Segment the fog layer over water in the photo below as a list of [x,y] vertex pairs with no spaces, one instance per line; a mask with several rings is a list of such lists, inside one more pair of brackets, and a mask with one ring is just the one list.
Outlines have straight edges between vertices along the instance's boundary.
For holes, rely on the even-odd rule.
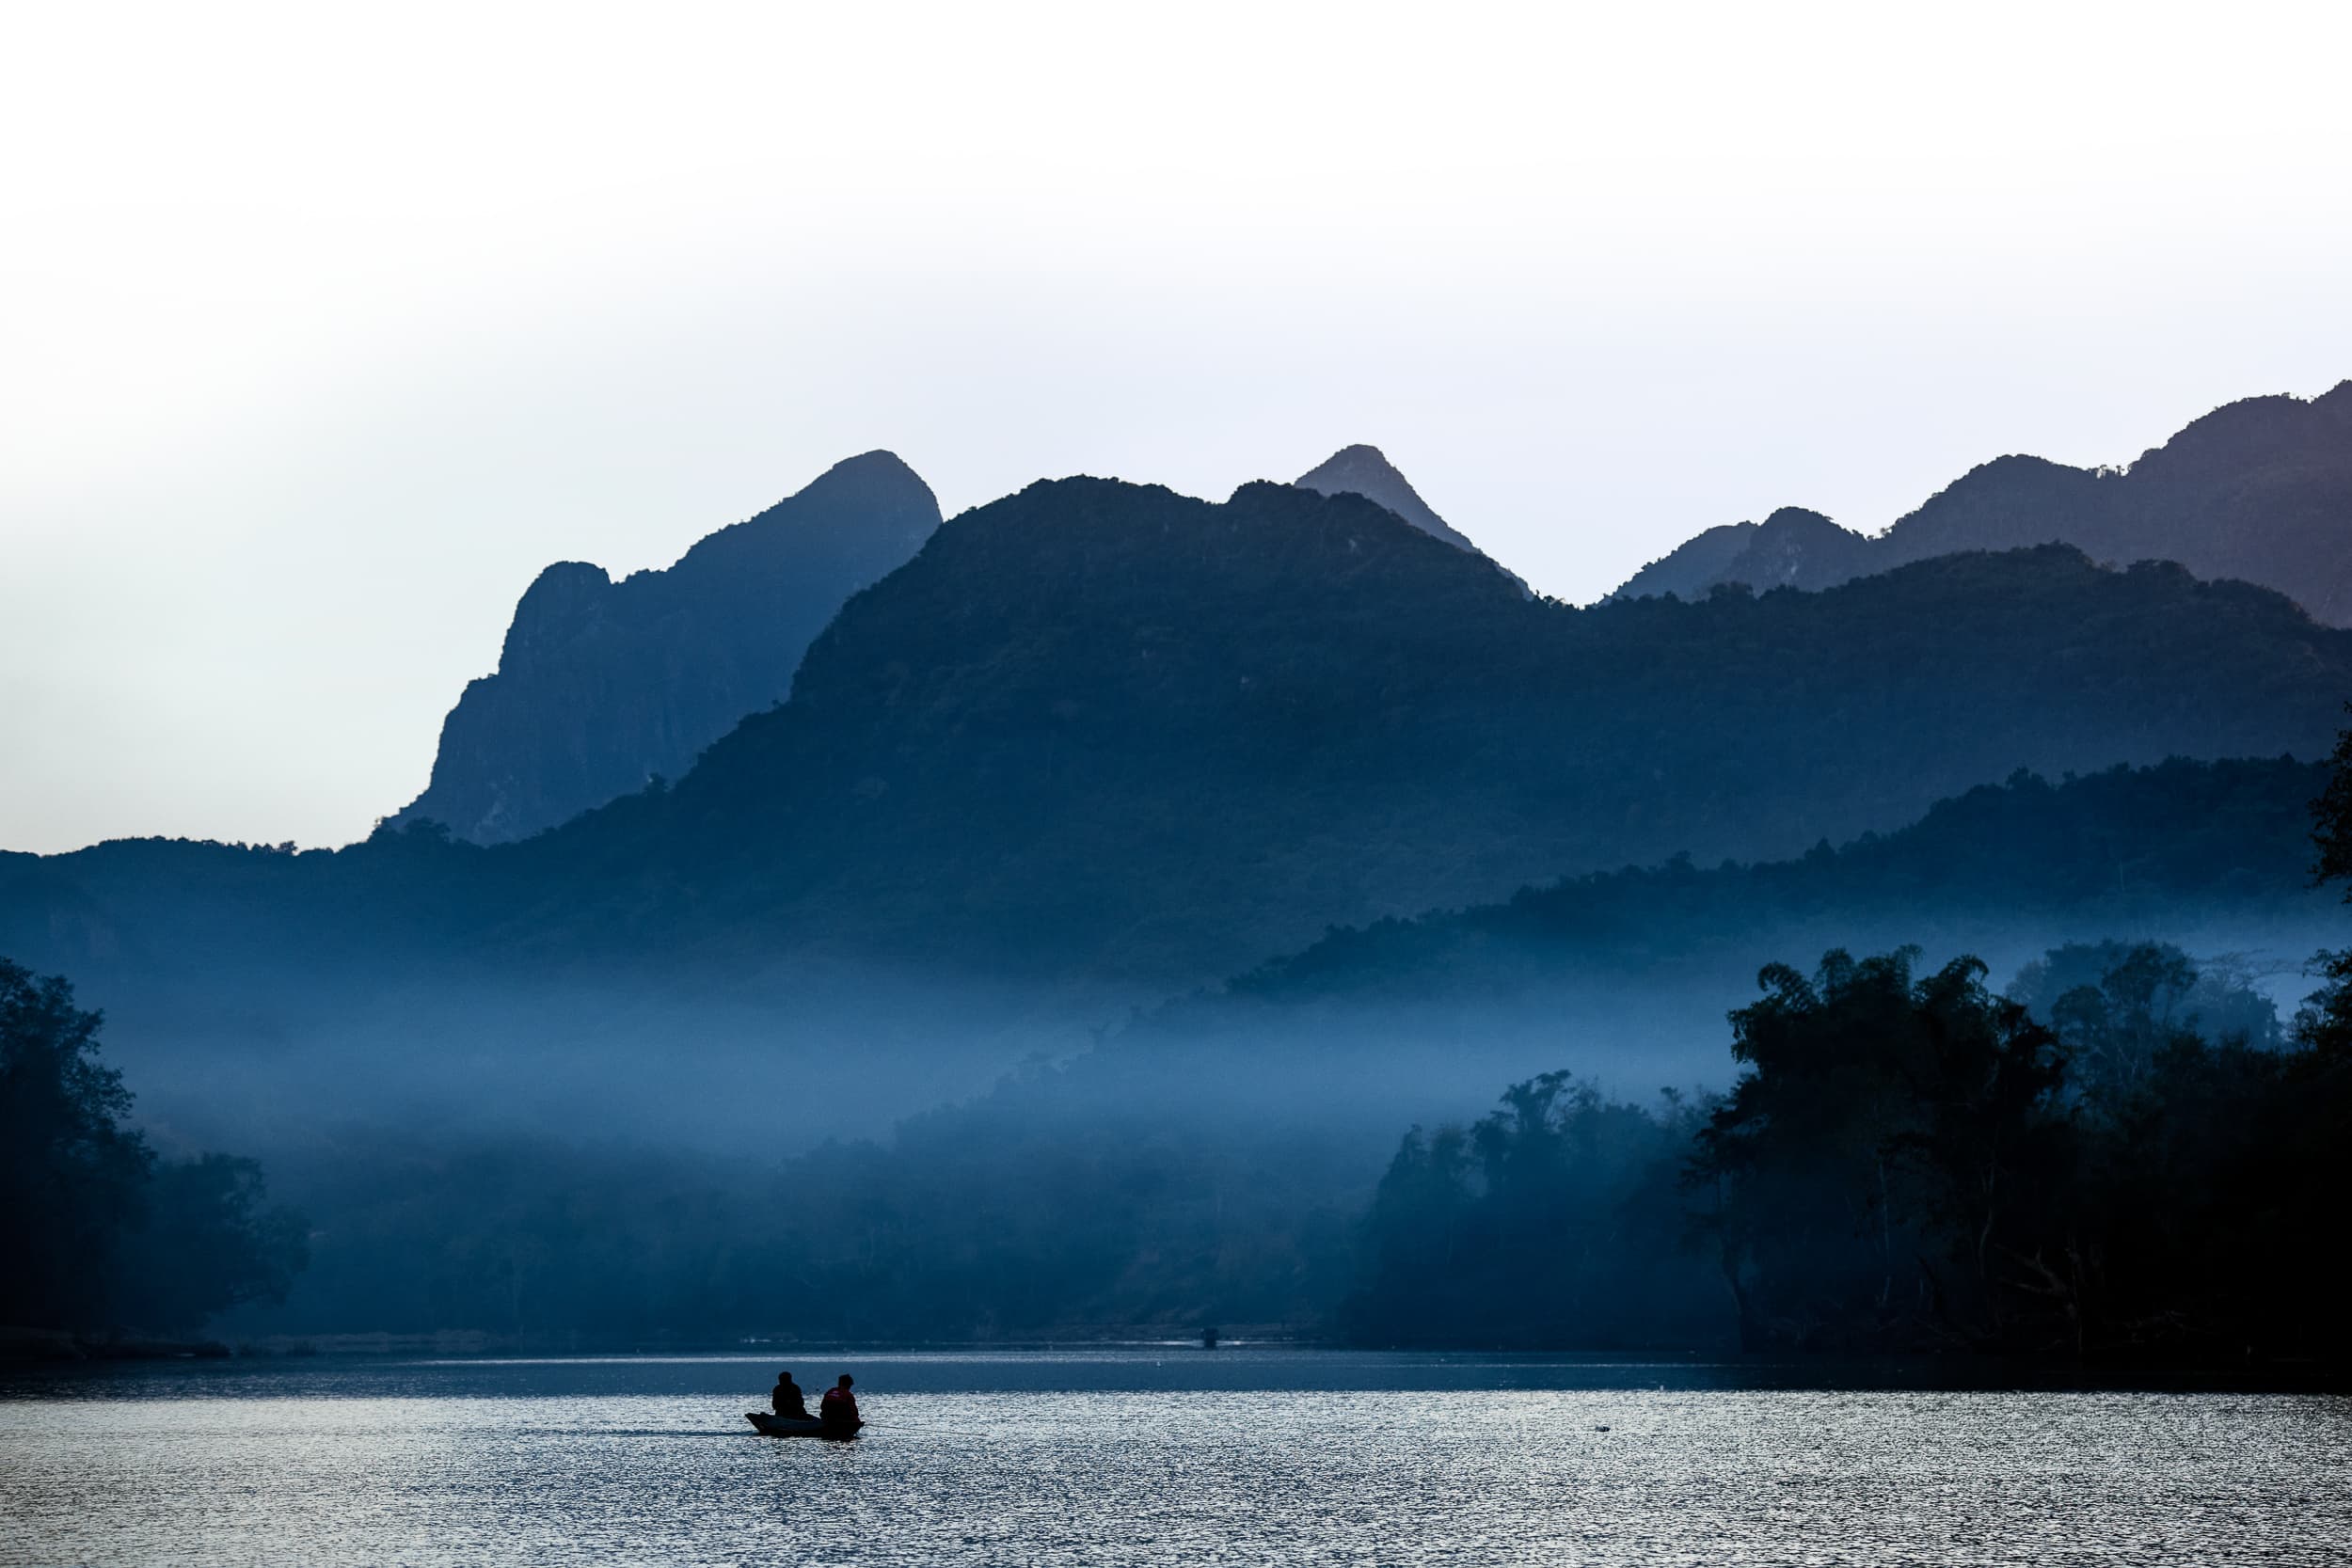
[[[216,991],[180,1021],[149,1001],[114,1010],[110,985],[88,993],[109,1010],[108,1055],[127,1070],[158,1143],[176,1151],[227,1147],[262,1159],[275,1195],[306,1216],[311,1259],[283,1307],[252,1306],[215,1325],[230,1341],[255,1335],[469,1329],[544,1349],[696,1347],[746,1332],[994,1338],[1115,1324],[1309,1323],[1346,1289],[1354,1228],[1406,1128],[1475,1120],[1506,1085],[1561,1069],[1642,1104],[1663,1089],[1719,1090],[1733,1075],[1725,1012],[1756,997],[1756,966],[1777,955],[1805,962],[1864,924],[1849,920],[1729,954],[1717,945],[1616,970],[1597,960],[1447,995],[1212,993],[1169,1004],[868,971],[719,990],[612,979],[569,986],[435,985],[259,1001],[275,1026],[241,1032],[237,998]],[[810,1293],[840,1271],[888,1277],[909,1304],[926,1296],[898,1274],[928,1269],[990,1248],[1026,1302],[1016,1322],[990,1312],[895,1318],[875,1290]],[[2285,956],[2321,945],[2322,927],[2274,921],[2177,921],[2200,952],[2270,955],[2273,992],[2303,989]],[[1926,965],[1976,946],[2004,981],[2063,929],[2021,927],[1988,944],[1932,931]],[[1073,1171],[1118,1189],[1074,1212],[1066,1201]],[[1151,1288],[1119,1280],[1138,1259],[1175,1272]],[[1643,1245],[1678,1255],[1682,1227],[1662,1223]],[[1884,923],[1859,932],[1864,952],[1902,939]],[[1175,1269],[1181,1243],[1200,1252],[1200,1269]],[[944,1105],[911,1140],[898,1125]],[[1188,1215],[1166,1231],[1138,1215]]]
[[757,1438],[742,1422],[780,1364],[771,1359],[300,1363],[22,1378],[0,1404],[0,1562],[424,1564],[641,1560],[718,1564],[771,1559],[845,1563],[1135,1563],[1326,1560],[1502,1564],[1722,1562],[1726,1540],[1751,1563],[2328,1562],[2352,1534],[2352,1405],[2337,1397],[2117,1391],[1900,1390],[1836,1384],[1823,1369],[1560,1358],[1358,1355],[1166,1346],[1079,1354],[874,1355],[778,1351],[811,1386],[853,1366],[871,1428],[855,1446]]

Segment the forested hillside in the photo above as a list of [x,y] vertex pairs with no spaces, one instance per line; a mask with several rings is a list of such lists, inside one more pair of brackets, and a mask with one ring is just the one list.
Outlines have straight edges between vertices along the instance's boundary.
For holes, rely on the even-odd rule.
[[2276,594],[2155,565],[2106,572],[2064,547],[1941,558],[1832,590],[1572,607],[1524,598],[1509,576],[1357,497],[1253,483],[1222,506],[1119,483],[1045,483],[942,527],[913,562],[854,597],[809,651],[789,703],[747,721],[673,786],[650,788],[530,841],[481,850],[418,824],[329,856],[133,842],[0,863],[0,932],[77,973],[95,965],[372,967],[457,956],[471,969],[760,968],[809,952],[1007,975],[1097,976],[1162,990],[1241,970],[1341,926],[1498,899],[1566,874],[1669,860],[1774,859],[1913,820],[1937,800],[2027,767],[2048,777],[2171,757],[2320,755],[2352,680],[2352,634],[2318,626]]
[[1178,977],[1237,968],[1337,924],[1493,898],[1566,872],[1692,857],[1774,858],[1914,819],[1936,800],[2027,767],[2050,776],[2184,756],[2322,754],[2352,676],[2352,635],[2316,626],[2279,595],[2161,566],[2105,572],[2065,547],[1938,559],[1831,592],[1571,607],[1524,600],[1506,575],[1354,498],[1248,485],[1223,507],[1107,481],[1041,484],[948,524],[914,563],[855,600],[812,649],[790,705],[745,723],[669,793],[628,801],[516,853],[538,879],[574,885],[573,910],[617,921],[667,900],[767,929],[996,965],[1074,967]]

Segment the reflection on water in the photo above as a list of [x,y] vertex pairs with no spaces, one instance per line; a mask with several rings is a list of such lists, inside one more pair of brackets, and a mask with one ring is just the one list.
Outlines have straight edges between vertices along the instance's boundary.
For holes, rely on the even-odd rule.
[[[0,1393],[0,1562],[381,1564],[702,1563],[1779,1563],[2343,1562],[2352,1528],[2352,1402],[2328,1395],[1820,1388],[1800,1372],[1676,1363],[1168,1350],[1085,1354],[921,1355],[780,1352],[754,1362],[721,1358],[251,1363],[13,1377]],[[811,1386],[853,1369],[873,1427],[858,1445],[760,1439],[743,1422],[782,1364]]]

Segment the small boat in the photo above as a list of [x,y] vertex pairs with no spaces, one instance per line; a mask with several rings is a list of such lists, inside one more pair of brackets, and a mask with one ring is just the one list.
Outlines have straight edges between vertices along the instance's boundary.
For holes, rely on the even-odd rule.
[[857,1434],[857,1427],[843,1432],[831,1429],[821,1419],[785,1418],[763,1412],[746,1412],[745,1418],[760,1434],[774,1437],[804,1436],[841,1440],[853,1439]]

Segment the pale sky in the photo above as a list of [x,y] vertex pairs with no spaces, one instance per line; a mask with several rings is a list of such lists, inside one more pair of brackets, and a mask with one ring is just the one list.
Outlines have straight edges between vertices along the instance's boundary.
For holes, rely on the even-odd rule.
[[2217,403],[2266,391],[2314,395],[2352,373],[2352,136],[2343,117],[2352,7],[1288,6],[1259,4],[656,7],[13,6],[0,29],[0,847],[52,850],[135,833],[344,843],[422,786],[445,710],[495,657],[515,597],[550,560],[655,566],[854,452],[887,446],[927,476],[951,515],[1046,475],[1106,473],[1217,498],[1249,478],[1291,478],[1352,440],[1379,444],[1443,515],[1542,591],[1587,601],[1699,529],[1803,503],[1875,531],[1980,460],[2017,450],[2078,463],[2124,462]]

